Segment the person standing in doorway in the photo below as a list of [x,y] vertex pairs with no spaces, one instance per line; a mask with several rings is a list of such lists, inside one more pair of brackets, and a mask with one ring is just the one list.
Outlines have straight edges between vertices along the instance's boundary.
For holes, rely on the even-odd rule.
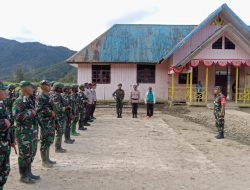
[[147,106],[147,117],[150,118],[153,116],[154,109],[154,105],[156,102],[155,94],[152,90],[152,87],[149,87],[148,91],[145,96],[145,103]]
[[118,88],[112,95],[116,101],[117,119],[118,118],[122,118],[122,116],[123,102],[125,95],[125,93],[123,89],[122,88],[122,84],[120,84],[122,83],[118,84]]
[[137,85],[133,85],[133,90],[131,92],[130,97],[130,101],[132,105],[132,112],[133,118],[137,118],[138,111],[138,107],[140,99],[140,92],[137,88],[139,87]]
[[203,87],[201,81],[199,81],[196,85],[196,94],[197,102],[202,102],[202,95]]

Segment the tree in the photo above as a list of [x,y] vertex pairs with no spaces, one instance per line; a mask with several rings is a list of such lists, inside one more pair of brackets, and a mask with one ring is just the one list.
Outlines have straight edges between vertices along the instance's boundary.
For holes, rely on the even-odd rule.
[[15,76],[16,82],[19,82],[24,80],[24,70],[23,65],[17,65],[16,72],[15,71]]

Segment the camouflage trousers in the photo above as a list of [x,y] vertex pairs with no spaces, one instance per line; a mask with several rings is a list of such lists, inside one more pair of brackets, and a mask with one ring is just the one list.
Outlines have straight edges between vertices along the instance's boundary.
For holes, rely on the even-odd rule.
[[82,108],[80,109],[79,120],[79,126],[83,126],[84,122],[85,122],[86,114],[86,108]]
[[79,113],[77,113],[77,114],[73,116],[72,125],[76,125],[78,123],[79,119]]
[[19,167],[24,167],[33,162],[37,151],[38,135],[38,125],[33,125],[29,124],[31,125],[17,125],[16,132],[16,136],[18,144],[19,154],[18,161]]
[[64,134],[66,126],[66,119],[65,121],[66,117],[59,117],[58,119],[57,117],[58,127],[55,129],[56,133],[56,137],[62,137]]
[[50,120],[41,120],[41,121],[43,124],[43,128],[41,128],[41,132],[40,136],[41,144],[40,150],[43,151],[48,150],[51,145],[53,144],[55,136],[55,127],[52,121]]
[[4,141],[0,139],[0,187],[4,186],[4,185],[7,181],[8,175],[9,177],[10,167],[10,159],[9,161],[10,153],[10,149],[11,149],[9,145],[9,142],[2,142]]
[[216,127],[219,133],[224,131],[224,118],[221,118],[220,115],[220,111],[216,111],[215,109],[215,115]]
[[123,102],[121,101],[116,101],[116,107],[117,115],[121,115],[122,113],[123,106]]

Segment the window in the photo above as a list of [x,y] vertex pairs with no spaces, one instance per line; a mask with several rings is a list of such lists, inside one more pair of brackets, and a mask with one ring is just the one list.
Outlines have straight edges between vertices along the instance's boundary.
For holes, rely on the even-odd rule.
[[[179,75],[179,84],[186,84],[187,82],[187,74],[186,73],[182,73],[180,74]],[[198,67],[194,67],[196,68],[193,68],[193,84],[197,84],[198,82]]]
[[155,65],[137,65],[137,83],[155,83]]
[[225,38],[225,49],[235,49],[235,44],[232,42],[226,37]]
[[212,44],[212,49],[222,49],[222,42],[223,38],[221,36],[221,38],[217,40],[217,41]]
[[110,65],[92,65],[92,83],[103,84],[109,84],[110,82],[110,71],[111,69]]

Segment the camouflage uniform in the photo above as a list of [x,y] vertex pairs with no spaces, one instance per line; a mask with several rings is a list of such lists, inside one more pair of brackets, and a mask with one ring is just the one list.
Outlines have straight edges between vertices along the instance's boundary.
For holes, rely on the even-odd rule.
[[[86,125],[84,126],[89,126],[89,124],[85,122],[86,114],[86,107],[88,98],[86,96],[83,90],[82,89],[79,93],[79,101],[80,99],[79,107],[80,113],[79,126],[79,130],[85,130],[87,129],[83,126]],[[83,86],[84,85],[80,85],[80,90]]]
[[56,121],[55,121],[57,125],[56,130],[56,143],[55,141],[56,152],[58,152],[62,153],[66,151],[64,148],[63,150],[61,146],[62,142],[62,137],[65,131],[66,121],[65,109],[64,100],[61,94],[62,93],[56,90],[59,89],[63,89],[64,87],[64,85],[60,83],[55,83],[53,87],[54,93],[51,94],[51,99],[53,103],[54,108],[53,109],[56,115]]
[[[121,118],[122,117],[123,101],[125,94],[124,90],[122,89],[118,89],[113,93],[113,97],[115,97],[116,103],[116,109],[118,118]],[[117,85],[119,86],[122,84]]]
[[[36,116],[33,114],[32,109],[34,112],[35,108],[32,101],[29,97],[26,97],[22,95],[18,97],[14,103],[12,111],[16,121],[16,136],[18,144],[19,152],[18,163],[21,176],[21,180],[24,178],[23,182],[28,183],[30,182],[33,183],[31,178],[27,175],[32,175],[30,169],[31,171],[31,165],[34,160],[37,151],[38,133],[38,126],[36,122]],[[21,88],[24,87],[32,85],[30,83],[26,81],[22,81],[20,84]]]
[[214,112],[216,123],[216,127],[218,130],[219,134],[222,134],[220,135],[224,136],[224,116],[222,117],[220,117],[221,112],[222,108],[222,105],[225,105],[226,101],[226,99],[224,95],[220,93],[221,94],[219,94],[215,97],[214,106]]
[[[0,100],[0,189],[2,189],[6,182],[10,171],[10,164],[9,159],[11,147],[8,139],[8,126],[6,126],[5,121],[3,120],[8,119],[8,114],[7,109],[3,101],[4,100]],[[7,88],[2,84],[4,83],[0,82],[0,90],[4,90]]]
[[78,85],[73,85],[72,87],[71,102],[72,112],[73,120],[72,118],[72,123],[71,128],[73,137],[74,136],[78,136],[80,134],[76,132],[76,126],[79,120],[79,113],[80,105],[79,107],[80,102],[80,98],[77,91],[78,91]]
[[9,85],[8,88],[9,92],[8,90],[8,96],[5,101],[6,102],[6,106],[9,114],[9,118],[12,125],[13,127],[14,123],[14,118],[12,112],[12,110],[13,104],[17,97],[14,90],[15,88],[15,86],[13,85]]
[[71,136],[71,130],[72,114],[72,110],[71,106],[72,106],[71,96],[70,92],[71,88],[70,86],[65,86],[64,89],[64,94],[63,92],[62,96],[64,100],[64,105],[66,109],[65,112],[66,119],[65,132],[65,143],[69,144],[73,144],[75,140],[71,139],[70,134]]

